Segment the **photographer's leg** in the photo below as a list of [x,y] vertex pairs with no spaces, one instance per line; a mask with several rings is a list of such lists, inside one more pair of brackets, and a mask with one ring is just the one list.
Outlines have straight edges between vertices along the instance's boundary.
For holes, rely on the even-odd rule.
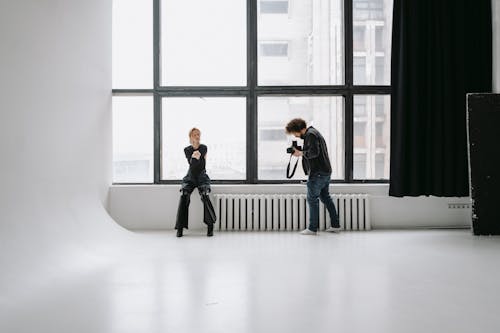
[[319,180],[318,176],[310,176],[307,182],[307,201],[309,206],[310,214],[309,225],[308,229],[301,232],[304,234],[308,234],[307,230],[313,233],[317,232],[319,224],[319,197],[321,189]]
[[330,218],[330,224],[332,228],[340,228],[339,220],[338,217],[335,205],[329,193],[329,179],[328,182],[325,184],[320,193],[320,199],[328,210]]

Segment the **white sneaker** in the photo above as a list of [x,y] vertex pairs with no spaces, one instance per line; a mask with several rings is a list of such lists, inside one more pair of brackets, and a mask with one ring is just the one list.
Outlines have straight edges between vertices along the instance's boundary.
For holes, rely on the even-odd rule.
[[316,235],[317,233],[308,229],[306,229],[302,231],[299,233],[302,235]]
[[341,231],[341,227],[329,227],[329,228],[324,231],[326,232],[339,233]]

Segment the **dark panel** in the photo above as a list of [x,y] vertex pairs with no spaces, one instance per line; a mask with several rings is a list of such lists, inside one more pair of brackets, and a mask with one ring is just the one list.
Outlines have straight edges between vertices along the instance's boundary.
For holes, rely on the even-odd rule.
[[473,203],[472,208],[472,216],[473,230],[475,235],[500,235],[500,229],[500,134],[500,94],[469,94],[467,97],[469,149],[469,159],[470,191]]

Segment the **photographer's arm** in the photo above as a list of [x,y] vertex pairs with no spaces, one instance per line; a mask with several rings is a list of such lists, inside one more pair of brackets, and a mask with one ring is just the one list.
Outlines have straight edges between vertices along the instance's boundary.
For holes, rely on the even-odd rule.
[[315,136],[313,135],[308,135],[305,140],[304,143],[304,148],[302,154],[304,158],[309,159],[317,158],[320,154],[320,151],[319,142]]

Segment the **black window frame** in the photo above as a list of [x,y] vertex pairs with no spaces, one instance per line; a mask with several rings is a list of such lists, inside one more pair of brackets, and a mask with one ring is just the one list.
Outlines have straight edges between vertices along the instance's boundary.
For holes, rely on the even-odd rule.
[[[345,147],[344,166],[344,179],[334,179],[330,183],[344,183],[348,184],[365,183],[388,183],[389,179],[353,179],[353,112],[355,95],[390,95],[392,90],[391,85],[353,85],[353,0],[344,0],[344,85],[270,86],[259,86],[257,78],[258,52],[258,38],[257,33],[258,15],[257,8],[259,0],[246,0],[247,34],[247,86],[161,86],[161,67],[161,0],[152,0],[153,4],[153,89],[112,89],[112,96],[154,95],[154,176],[153,183],[126,183],[114,182],[115,185],[154,184],[179,184],[181,180],[162,180],[161,176],[162,104],[162,97],[246,97],[246,139],[247,143],[246,158],[246,180],[212,180],[212,184],[297,184],[304,181],[300,179],[282,180],[258,180],[258,134],[257,103],[258,97],[265,96],[342,96],[344,100],[344,143]],[[289,119],[283,119],[284,125]]]

